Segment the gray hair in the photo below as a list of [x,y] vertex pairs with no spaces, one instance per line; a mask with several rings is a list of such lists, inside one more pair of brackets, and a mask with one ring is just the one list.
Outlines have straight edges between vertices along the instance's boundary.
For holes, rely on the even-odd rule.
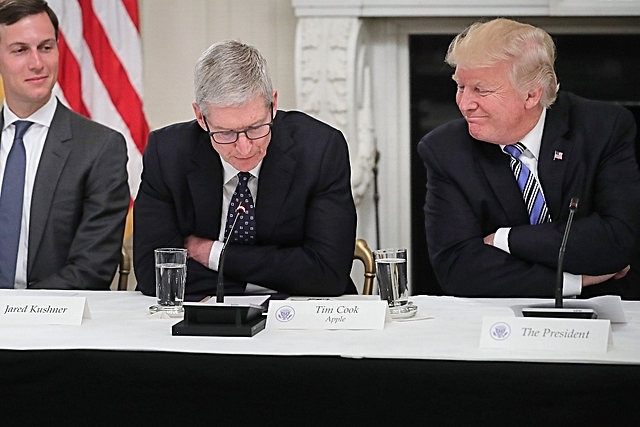
[[201,56],[195,65],[194,81],[196,102],[203,114],[207,115],[209,105],[225,107],[230,106],[243,106],[257,96],[262,96],[267,107],[271,104],[273,95],[273,88],[266,61],[255,47],[233,40],[228,40],[211,45]]
[[555,101],[558,88],[557,78],[554,70],[555,54],[555,45],[550,35],[543,30],[534,26],[503,18],[498,18],[487,22],[477,22],[466,29],[451,42],[445,60],[450,65],[454,67],[469,68],[490,67],[501,61],[507,61],[511,63],[510,79],[515,89],[521,91],[526,91],[535,87],[542,87],[543,91],[540,103],[546,109]]

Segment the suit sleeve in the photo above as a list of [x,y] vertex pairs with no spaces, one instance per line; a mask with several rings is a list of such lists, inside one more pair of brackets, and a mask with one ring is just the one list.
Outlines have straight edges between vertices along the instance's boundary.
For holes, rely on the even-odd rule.
[[331,296],[343,294],[350,280],[349,275],[352,265],[355,242],[356,222],[356,213],[351,191],[349,158],[346,141],[340,132],[334,130],[323,154],[320,163],[317,181],[303,203],[304,227],[303,237],[299,245],[245,245],[241,247],[228,245],[226,257],[225,274],[234,279],[266,286],[282,293],[298,295]]
[[121,256],[125,221],[130,199],[126,165],[127,161],[126,142],[120,132],[106,132],[106,140],[89,170],[85,181],[79,185],[83,199],[81,217],[70,246],[66,265],[57,272],[34,284],[34,288],[69,289],[109,289]]
[[461,187],[460,181],[472,179],[466,172],[457,169],[449,162],[442,162],[427,136],[419,143],[418,150],[427,170],[427,188],[425,204],[425,228],[430,259],[442,288],[447,294],[458,296],[513,297],[531,296],[548,297],[553,295],[555,279],[555,271],[550,267],[525,261],[494,247],[485,244],[483,238],[490,233],[485,230],[476,207],[471,205],[465,189]]
[[184,246],[182,234],[179,227],[173,200],[170,191],[164,182],[159,159],[158,146],[154,132],[151,132],[143,156],[143,168],[141,184],[136,199],[134,207],[134,231],[133,248],[134,266],[137,282],[137,289],[146,295],[155,295],[154,249],[161,247],[175,247],[179,248]]
[[[635,156],[634,141],[636,130],[633,118],[627,110],[621,108],[615,110],[619,113],[610,121],[612,125],[608,133],[600,136],[601,140],[587,144],[594,155],[598,152],[597,163],[591,166],[591,175],[585,177],[581,193],[576,194],[581,200],[567,243],[564,265],[564,271],[575,274],[600,275],[618,272],[630,263],[634,246],[637,242],[640,223],[640,177]],[[557,262],[557,254],[567,220],[558,223],[539,226],[523,226],[515,227],[510,231],[509,243],[512,254],[526,261],[555,266]],[[607,119],[600,123],[600,130],[606,129]],[[593,132],[591,138],[598,138],[599,133]],[[604,147],[600,152],[598,146]],[[563,207],[567,212],[569,207]]]

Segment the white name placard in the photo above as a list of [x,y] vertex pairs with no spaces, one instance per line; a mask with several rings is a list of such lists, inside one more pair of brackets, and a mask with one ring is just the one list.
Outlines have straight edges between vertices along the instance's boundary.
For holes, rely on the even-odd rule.
[[15,297],[0,297],[0,324],[51,324],[80,325],[83,318],[90,318],[90,312],[85,297],[35,296],[19,296]]
[[387,302],[380,300],[327,300],[321,299],[315,300],[311,299],[306,301],[296,300],[270,301],[268,310],[266,328],[271,329],[383,329],[388,310]]
[[524,350],[577,351],[600,352],[606,352],[609,344],[613,344],[611,334],[610,320],[596,319],[564,319],[556,318],[484,317],[481,334],[480,348],[502,348]]

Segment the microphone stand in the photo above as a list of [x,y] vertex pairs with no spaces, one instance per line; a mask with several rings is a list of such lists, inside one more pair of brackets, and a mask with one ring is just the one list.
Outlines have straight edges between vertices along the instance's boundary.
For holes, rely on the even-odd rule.
[[555,308],[563,308],[563,289],[564,281],[563,264],[567,241],[571,225],[572,225],[573,218],[578,205],[578,198],[571,198],[569,209],[570,209],[568,220],[565,229],[559,252],[556,278],[555,301]]
[[218,267],[218,277],[216,289],[216,303],[224,303],[224,278],[223,274],[224,266],[224,262],[226,253],[226,249],[231,238],[233,232],[235,228],[237,222],[240,215],[246,212],[246,210],[242,204],[239,204],[235,211],[236,213],[234,220],[222,248],[219,262]]

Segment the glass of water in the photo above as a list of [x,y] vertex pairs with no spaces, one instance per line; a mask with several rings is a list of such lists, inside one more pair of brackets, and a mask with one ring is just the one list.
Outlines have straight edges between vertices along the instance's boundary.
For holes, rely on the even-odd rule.
[[155,264],[156,290],[157,304],[149,308],[151,313],[160,312],[164,312],[171,316],[177,316],[182,315],[187,271],[187,250],[182,248],[160,248],[154,250]]
[[373,252],[376,265],[376,275],[380,297],[388,302],[390,313],[392,318],[408,318],[414,316],[417,311],[417,306],[410,303],[408,298],[409,294],[407,276],[407,249],[382,249]]

